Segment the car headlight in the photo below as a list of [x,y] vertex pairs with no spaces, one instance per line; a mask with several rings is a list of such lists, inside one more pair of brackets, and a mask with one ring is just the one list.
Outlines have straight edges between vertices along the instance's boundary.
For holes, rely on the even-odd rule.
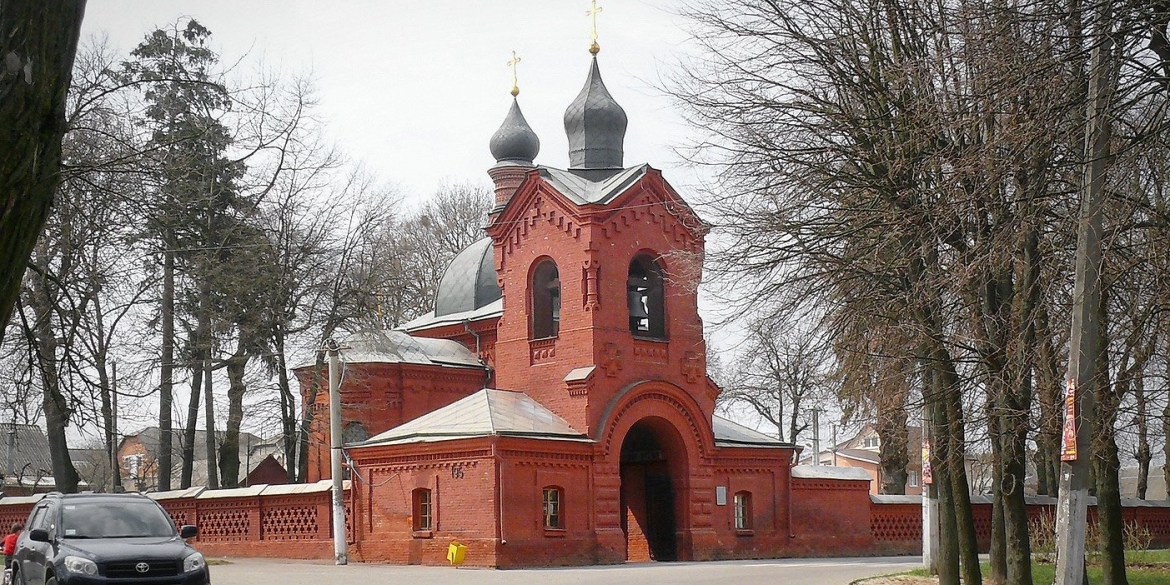
[[97,564],[93,561],[84,557],[70,556],[64,557],[64,565],[69,572],[90,575],[96,575],[98,570]]
[[204,557],[201,553],[196,552],[184,558],[183,565],[183,573],[191,572],[203,569],[206,565]]

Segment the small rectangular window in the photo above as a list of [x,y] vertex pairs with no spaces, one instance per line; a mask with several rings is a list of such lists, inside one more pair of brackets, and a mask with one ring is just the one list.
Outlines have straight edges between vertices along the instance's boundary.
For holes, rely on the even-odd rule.
[[562,514],[562,490],[558,487],[545,487],[543,491],[542,499],[543,505],[544,528],[549,529],[564,529]]
[[737,492],[734,497],[735,526],[736,530],[752,530],[751,496],[750,492]]
[[414,489],[413,496],[413,529],[416,531],[428,531],[432,530],[433,509],[432,507],[431,490],[424,488]]
[[918,473],[915,471],[908,471],[907,482],[908,482],[908,486],[913,487],[918,487]]

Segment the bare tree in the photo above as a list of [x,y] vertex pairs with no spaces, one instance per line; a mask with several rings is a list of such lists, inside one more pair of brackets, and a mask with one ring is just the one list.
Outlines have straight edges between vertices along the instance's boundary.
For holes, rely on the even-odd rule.
[[0,53],[5,60],[0,77],[0,125],[8,129],[0,148],[6,154],[0,164],[0,272],[5,275],[0,290],[0,341],[11,315],[19,292],[24,266],[46,220],[59,178],[61,140],[67,128],[65,117],[66,101],[86,0],[69,0],[57,3],[47,3],[36,0],[10,0],[0,6]]
[[803,323],[797,318],[778,317],[773,314],[763,314],[748,323],[745,342],[724,385],[720,400],[749,406],[755,413],[774,427],[778,440],[797,443],[801,432],[809,426],[803,405],[807,402],[819,403],[825,394],[829,383],[830,361],[823,341],[807,322]]

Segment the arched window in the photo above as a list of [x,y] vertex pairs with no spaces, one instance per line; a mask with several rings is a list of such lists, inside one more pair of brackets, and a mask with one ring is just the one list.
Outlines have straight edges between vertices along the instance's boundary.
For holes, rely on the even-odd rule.
[[555,263],[550,260],[546,260],[539,265],[534,272],[531,291],[532,297],[532,319],[531,324],[532,338],[537,339],[557,337],[559,330],[561,303],[561,291],[558,271]]
[[544,527],[546,529],[564,529],[562,504],[563,500],[563,488],[556,486],[543,487],[542,496]]
[[639,255],[630,263],[628,275],[627,298],[630,331],[636,336],[660,339],[666,339],[663,276],[662,269],[655,260],[647,255]]
[[752,500],[751,493],[746,491],[741,491],[734,494],[735,530],[752,530]]
[[353,421],[344,426],[342,433],[342,442],[347,445],[362,442],[369,438],[368,432],[365,426],[361,422]]
[[413,531],[431,531],[433,524],[433,510],[431,494],[431,490],[427,488],[418,488],[413,490],[412,495]]

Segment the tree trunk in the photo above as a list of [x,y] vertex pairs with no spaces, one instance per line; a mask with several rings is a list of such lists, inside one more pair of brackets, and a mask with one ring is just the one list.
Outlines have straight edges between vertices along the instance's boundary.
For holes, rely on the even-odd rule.
[[209,489],[219,489],[220,485],[218,480],[216,458],[217,450],[216,446],[214,402],[212,378],[212,368],[209,350],[203,361],[204,367],[204,398],[206,430],[205,435],[205,445],[207,462],[207,480]]
[[1149,435],[1148,407],[1144,387],[1144,375],[1137,375],[1134,380],[1134,393],[1136,405],[1135,421],[1138,434],[1138,442],[1136,456],[1138,464],[1138,473],[1136,498],[1145,500],[1147,494],[1149,473],[1152,457]]
[[[1124,552],[1124,530],[1119,485],[1119,460],[1116,439],[1116,427],[1117,411],[1122,395],[1122,386],[1128,381],[1119,378],[1117,390],[1110,382],[1108,349],[1109,343],[1108,297],[1104,289],[1100,297],[1097,353],[1095,357],[1097,373],[1095,388],[1097,407],[1096,414],[1095,437],[1091,444],[1092,459],[1097,489],[1097,511],[1103,581],[1103,585],[1127,585]],[[1126,376],[1127,364],[1123,364],[1121,376]],[[1129,361],[1127,355],[1121,362]]]
[[163,238],[164,249],[163,285],[161,314],[162,352],[160,370],[159,403],[159,448],[157,460],[158,468],[158,490],[167,492],[171,487],[173,436],[173,423],[172,418],[175,332],[175,264],[173,238],[169,234]]
[[990,383],[988,393],[987,406],[988,433],[992,450],[992,514],[990,536],[988,582],[997,585],[1007,584],[1007,555],[1006,534],[1002,486],[1003,478],[1003,458],[1001,422],[998,413],[1000,406],[998,384]]
[[[1005,385],[999,414],[1002,467],[999,489],[1003,504],[1005,535],[1007,578],[1012,585],[1032,585],[1032,574],[1028,516],[1024,493],[1026,469],[1028,422],[1032,404],[1033,352],[1037,334],[1036,323],[1040,297],[1039,233],[1033,228],[1026,230],[1021,244],[1020,293],[1015,295],[1012,310],[1018,338],[1012,358],[1014,376],[1004,379],[1012,381],[1010,385]],[[1026,218],[1033,216],[1030,203],[1024,206]]]
[[298,468],[298,482],[303,483],[307,481],[308,471],[308,456],[311,428],[314,421],[314,415],[313,406],[320,391],[325,365],[325,352],[318,351],[314,367],[313,376],[308,395],[303,402],[301,426],[299,430],[297,470]]
[[879,436],[879,457],[881,461],[881,493],[903,495],[905,491],[907,476],[906,468],[909,464],[907,416],[904,404],[879,407],[877,426],[876,430]]
[[180,483],[182,489],[190,488],[193,480],[193,468],[195,457],[197,434],[197,426],[202,389],[204,354],[204,350],[200,347],[195,356],[198,360],[198,366],[191,368],[192,378],[190,386],[189,402],[187,412],[187,425],[184,429],[184,439],[181,446],[182,465]]
[[297,422],[296,401],[290,386],[290,381],[286,364],[284,329],[277,329],[274,342],[276,352],[277,368],[281,410],[282,435],[281,439],[288,482],[295,483],[297,479],[295,461],[296,463],[297,443],[296,428]]
[[0,69],[0,148],[0,236],[0,324],[1,342],[19,295],[27,261],[47,218],[60,179],[61,145],[67,126],[65,115],[66,100],[85,7],[85,0],[62,0],[54,3],[41,0],[6,0],[0,4]]
[[954,501],[949,469],[950,461],[948,456],[950,435],[947,426],[947,418],[944,411],[943,400],[942,378],[929,350],[924,352],[928,357],[923,360],[927,392],[925,394],[930,415],[930,434],[932,438],[930,457],[933,479],[938,494],[939,524],[939,543],[936,565],[940,585],[960,585],[960,571],[958,531],[955,514],[949,512],[954,509]]
[[[1167,400],[1162,412],[1163,450],[1164,463],[1162,467],[1164,484],[1170,497],[1170,400]],[[1167,342],[1168,353],[1170,353],[1170,328],[1163,327],[1163,331]],[[1166,378],[1170,381],[1170,355],[1168,355],[1165,363],[1166,369]]]
[[[248,357],[241,346],[236,352],[227,362],[226,368],[229,380],[228,398],[229,404],[225,435],[221,446],[219,459],[221,484],[223,488],[234,488],[240,486],[239,434],[243,416],[243,400],[246,389],[244,378]],[[245,475],[249,472],[245,468]]]
[[965,465],[965,436],[960,383],[951,355],[941,344],[936,344],[941,369],[944,395],[944,414],[946,418],[946,430],[949,435],[946,455],[948,459],[947,473],[951,484],[953,504],[959,548],[958,552],[962,567],[964,585],[981,585],[982,579],[978,557],[978,547],[972,511],[968,480]]
[[184,489],[192,485],[197,436],[197,425],[205,365],[211,354],[210,309],[207,305],[210,301],[210,284],[205,281],[200,284],[200,302],[195,335],[194,361],[191,368],[192,373],[187,414],[187,426],[184,430],[184,440],[182,446],[182,461],[181,484]]
[[1043,478],[1037,488],[1038,494],[1055,496],[1058,492],[1060,459],[1059,454],[1061,423],[1063,416],[1061,396],[1063,385],[1059,370],[1059,360],[1053,343],[1048,312],[1042,304],[1037,311],[1037,343],[1038,353],[1035,370],[1039,387],[1038,392],[1040,407],[1040,415],[1036,436],[1037,452],[1038,479]]
[[35,352],[37,364],[42,382],[42,406],[45,417],[46,429],[53,475],[56,483],[56,490],[65,493],[76,493],[78,486],[79,478],[69,456],[66,432],[70,413],[67,400],[61,392],[57,357],[58,345],[52,317],[54,303],[47,279],[40,275],[32,279],[30,299],[34,320],[32,324],[25,323],[25,332],[31,346]]

